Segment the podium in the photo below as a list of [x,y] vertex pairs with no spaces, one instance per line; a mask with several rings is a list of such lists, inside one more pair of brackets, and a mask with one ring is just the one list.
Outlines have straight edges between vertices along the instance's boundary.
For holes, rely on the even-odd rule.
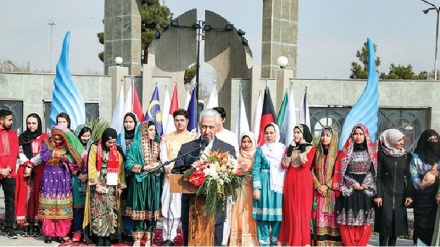
[[175,193],[190,194],[189,212],[188,235],[188,246],[214,246],[214,233],[215,215],[205,215],[206,196],[196,196],[197,189],[199,188],[184,180],[183,175],[179,174],[170,174],[170,192]]

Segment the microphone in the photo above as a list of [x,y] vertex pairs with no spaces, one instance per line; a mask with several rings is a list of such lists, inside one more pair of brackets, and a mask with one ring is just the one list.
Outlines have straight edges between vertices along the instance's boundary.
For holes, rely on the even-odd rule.
[[200,151],[203,152],[203,151],[209,143],[209,140],[205,138],[202,137],[201,139],[200,146]]

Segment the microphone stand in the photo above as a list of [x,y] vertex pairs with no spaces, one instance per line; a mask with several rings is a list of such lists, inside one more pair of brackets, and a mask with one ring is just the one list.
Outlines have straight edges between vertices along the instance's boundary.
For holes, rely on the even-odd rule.
[[[153,195],[151,200],[152,214],[152,219],[147,229],[151,227],[152,227],[150,234],[150,246],[153,246],[153,240],[155,228],[156,224],[155,223],[157,220],[155,216],[155,208],[156,186],[156,174],[154,174],[153,177]],[[142,178],[146,176],[150,173],[156,172],[163,167],[164,167],[186,156],[195,151],[203,149],[206,147],[205,143],[203,143],[203,144],[195,148],[189,152],[181,155],[171,160],[165,162],[149,171],[149,172],[143,171],[140,175]]]

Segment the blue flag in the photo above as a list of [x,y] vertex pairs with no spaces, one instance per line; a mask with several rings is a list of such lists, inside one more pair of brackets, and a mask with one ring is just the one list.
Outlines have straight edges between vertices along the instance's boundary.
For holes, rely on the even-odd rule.
[[187,111],[188,111],[189,121],[187,126],[187,130],[194,133],[197,127],[197,106],[196,91],[195,88],[192,92],[191,98],[189,103]]
[[159,97],[158,87],[156,86],[146,112],[145,116],[144,121],[152,121],[154,122],[156,126],[157,132],[161,137],[163,133],[162,122],[162,116]]

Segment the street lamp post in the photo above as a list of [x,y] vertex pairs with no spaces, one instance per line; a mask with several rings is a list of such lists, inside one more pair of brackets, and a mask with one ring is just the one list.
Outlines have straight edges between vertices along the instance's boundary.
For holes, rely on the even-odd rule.
[[435,49],[435,67],[434,76],[434,80],[437,80],[437,76],[438,72],[437,68],[438,64],[438,39],[439,27],[439,23],[440,7],[438,7],[431,3],[426,0],[421,0],[424,2],[432,6],[433,7],[423,10],[423,13],[426,14],[431,10],[436,10],[437,14],[436,30]]
[[50,56],[51,68],[51,73],[53,73],[53,46],[52,48],[53,44],[53,26],[56,25],[55,19],[54,21],[51,17],[51,19],[49,19],[48,26],[49,24],[51,28],[51,32],[50,49],[50,54],[51,58]]

